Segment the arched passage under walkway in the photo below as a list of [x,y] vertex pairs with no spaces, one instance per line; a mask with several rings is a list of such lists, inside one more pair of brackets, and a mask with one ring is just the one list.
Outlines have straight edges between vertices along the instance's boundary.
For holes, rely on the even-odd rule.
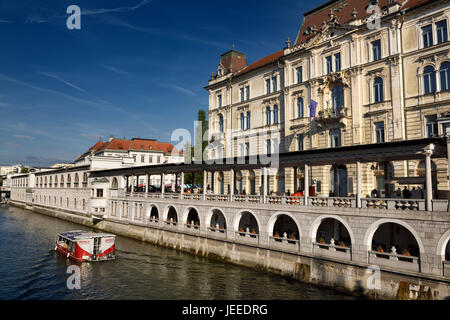
[[189,227],[193,227],[197,229],[200,227],[200,220],[198,212],[196,209],[191,207],[188,212],[186,221],[186,225]]
[[225,217],[222,211],[218,209],[213,209],[212,212],[210,222],[210,228],[213,229],[226,230],[227,226]]

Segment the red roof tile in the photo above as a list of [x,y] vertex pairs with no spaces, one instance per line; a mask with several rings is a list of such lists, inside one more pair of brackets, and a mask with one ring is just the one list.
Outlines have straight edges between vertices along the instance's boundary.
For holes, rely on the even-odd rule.
[[244,74],[257,69],[259,68],[275,62],[284,55],[284,49],[279,51],[278,51],[267,56],[257,61],[245,68],[235,74],[237,76]]
[[97,142],[94,146],[89,149],[89,151],[95,151],[101,148],[104,144],[101,140]]
[[158,151],[163,152],[167,154],[172,152],[173,150],[176,151],[172,144],[169,143],[159,142],[155,140],[145,139],[138,139],[136,138],[131,140],[127,140],[113,139],[112,141],[104,143],[96,152],[106,150],[122,150],[126,151],[133,150],[140,151],[138,150],[153,151]]

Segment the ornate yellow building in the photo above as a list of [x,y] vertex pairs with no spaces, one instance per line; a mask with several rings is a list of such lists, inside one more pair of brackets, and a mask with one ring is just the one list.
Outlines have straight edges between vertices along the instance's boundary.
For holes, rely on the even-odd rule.
[[[232,50],[222,55],[216,74],[212,75],[208,85],[211,145],[209,158],[225,158],[318,149],[335,148],[363,144],[386,143],[394,141],[421,139],[445,134],[441,120],[450,115],[450,44],[448,40],[450,9],[448,1],[426,0],[334,0],[306,13],[294,44],[288,39],[284,48],[248,66],[244,53]],[[391,198],[397,196],[398,188],[403,189],[406,185],[412,192],[411,198],[423,198],[425,161],[399,161],[387,163],[362,163],[362,186],[364,195],[371,195],[375,188],[379,196]],[[347,197],[356,193],[355,166],[336,165],[311,167],[309,186],[316,195]],[[300,169],[269,170],[268,190],[278,194],[305,188],[304,172]],[[448,159],[435,159],[432,164],[434,198],[448,198]],[[261,193],[261,170],[237,172],[235,189],[237,193],[257,194]],[[214,193],[230,193],[230,172],[215,172],[212,187]]]

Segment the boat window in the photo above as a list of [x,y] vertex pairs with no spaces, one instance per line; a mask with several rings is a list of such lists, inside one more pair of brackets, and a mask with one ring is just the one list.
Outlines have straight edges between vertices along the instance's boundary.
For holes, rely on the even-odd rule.
[[70,242],[69,247],[69,251],[74,252],[74,242]]

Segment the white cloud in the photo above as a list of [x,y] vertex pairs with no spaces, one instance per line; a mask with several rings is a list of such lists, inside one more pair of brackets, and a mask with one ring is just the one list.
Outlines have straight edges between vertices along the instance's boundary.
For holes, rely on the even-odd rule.
[[134,6],[128,7],[121,7],[106,9],[108,8],[97,9],[85,10],[81,9],[81,15],[94,15],[107,13],[116,12],[130,12],[135,10],[152,2],[151,0],[144,0]]
[[66,84],[66,85],[75,89],[81,92],[86,92],[85,90],[71,83],[70,82],[63,79],[59,76],[55,74],[49,73],[41,72],[41,74],[48,77],[53,78],[61,82],[62,83]]
[[25,135],[14,135],[14,137],[21,139],[34,139],[34,137]]
[[118,74],[121,75],[128,75],[131,74],[127,72],[119,69],[115,67],[111,66],[102,66],[106,69],[113,72]]
[[16,147],[18,147],[21,145],[11,142],[4,142],[5,145]]

